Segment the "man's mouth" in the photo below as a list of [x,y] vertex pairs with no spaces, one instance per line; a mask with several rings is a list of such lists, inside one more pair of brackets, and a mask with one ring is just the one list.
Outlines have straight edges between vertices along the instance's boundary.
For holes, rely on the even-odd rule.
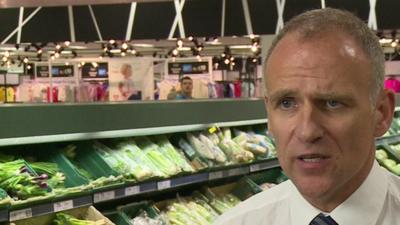
[[327,156],[316,154],[312,154],[310,155],[304,155],[297,157],[299,159],[305,162],[310,163],[316,163],[320,162],[325,159],[330,158]]

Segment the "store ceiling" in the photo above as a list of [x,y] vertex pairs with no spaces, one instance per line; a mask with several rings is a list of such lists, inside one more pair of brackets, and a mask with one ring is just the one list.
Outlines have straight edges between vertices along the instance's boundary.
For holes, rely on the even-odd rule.
[[110,4],[121,4],[135,2],[140,2],[145,3],[152,2],[173,1],[171,0],[0,0],[0,8],[5,8],[28,7],[36,7],[41,6],[45,7],[64,6],[89,5]]

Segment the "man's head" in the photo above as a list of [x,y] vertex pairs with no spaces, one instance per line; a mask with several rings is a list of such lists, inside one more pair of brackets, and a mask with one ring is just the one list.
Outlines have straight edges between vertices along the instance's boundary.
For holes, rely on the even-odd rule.
[[187,96],[192,96],[193,84],[193,80],[188,76],[184,76],[180,79],[180,83],[181,91]]
[[126,79],[130,78],[132,75],[132,66],[129,64],[123,64],[121,67],[121,73],[124,77]]
[[288,23],[274,43],[266,61],[266,101],[269,120],[269,129],[276,141],[280,164],[300,192],[310,203],[324,211],[330,211],[340,204],[358,188],[368,175],[375,157],[375,145],[374,138],[385,133],[390,126],[394,103],[394,97],[392,93],[382,89],[383,77],[383,53],[375,36],[362,21],[348,12],[332,9],[324,9],[310,11],[300,15]]

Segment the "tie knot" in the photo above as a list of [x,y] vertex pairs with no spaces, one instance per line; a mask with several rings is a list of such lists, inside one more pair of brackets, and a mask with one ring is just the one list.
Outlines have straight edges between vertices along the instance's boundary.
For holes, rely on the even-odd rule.
[[317,215],[310,223],[310,225],[338,225],[338,223],[329,216],[325,216],[325,215],[321,213]]

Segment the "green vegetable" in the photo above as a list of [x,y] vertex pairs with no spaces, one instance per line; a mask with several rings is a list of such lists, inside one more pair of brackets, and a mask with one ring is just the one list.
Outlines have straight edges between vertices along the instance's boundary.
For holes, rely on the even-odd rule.
[[56,225],[105,225],[107,224],[105,220],[103,219],[98,220],[96,221],[84,220],[78,219],[72,216],[65,213],[58,213],[57,212],[56,217],[53,222]]

